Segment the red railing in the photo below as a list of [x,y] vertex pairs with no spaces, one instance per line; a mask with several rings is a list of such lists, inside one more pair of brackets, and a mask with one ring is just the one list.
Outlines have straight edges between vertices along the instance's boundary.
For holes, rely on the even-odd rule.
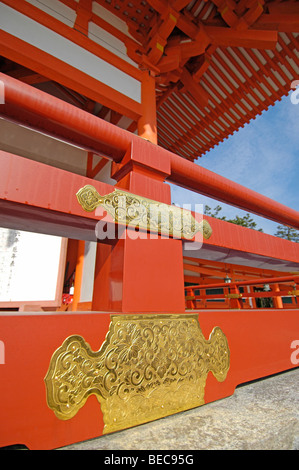
[[[148,155],[147,164],[157,161],[157,152],[159,152],[159,170],[161,174],[165,172],[165,179],[174,184],[234,206],[277,222],[299,229],[299,212],[215,173],[165,149],[154,145],[149,146],[148,142],[132,133],[118,127],[74,106],[5,74],[0,73],[0,79],[5,89],[5,103],[1,107],[1,115],[45,133],[79,145],[86,149],[99,155],[104,155],[108,158],[117,162],[121,161],[131,145],[138,141],[144,148],[141,161],[144,165],[144,155]],[[153,170],[158,170],[154,163]]]
[[[288,276],[273,278],[261,278],[243,281],[233,282],[223,282],[212,284],[203,284],[188,286],[185,287],[185,300],[187,309],[205,308],[263,308],[262,301],[259,306],[257,300],[267,298],[272,300],[267,307],[280,308],[293,308],[298,307],[297,302],[297,296],[299,296],[299,290],[297,290],[297,283],[299,283],[299,275],[290,275]],[[223,289],[223,293],[207,293],[207,290]],[[291,303],[284,303],[282,298],[289,298]],[[194,293],[200,290],[199,294]],[[258,290],[262,286],[263,290]]]

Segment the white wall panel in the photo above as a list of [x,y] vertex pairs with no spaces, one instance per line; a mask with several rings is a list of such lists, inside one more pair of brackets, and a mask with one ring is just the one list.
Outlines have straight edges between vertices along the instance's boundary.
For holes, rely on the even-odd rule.
[[91,21],[89,24],[89,29],[88,34],[90,39],[99,44],[103,47],[135,67],[138,65],[128,57],[126,51],[126,47],[124,43],[116,38],[111,34],[106,31]]
[[22,14],[4,4],[0,4],[0,28],[6,32],[36,47],[94,78],[139,103],[141,102],[141,85],[139,81],[130,76],[81,47],[75,44],[71,41]]
[[[2,228],[0,228],[0,306],[4,303],[11,302],[13,303],[18,302],[22,303],[39,302],[41,306],[46,302],[55,302],[57,294],[57,285],[59,274],[61,260],[62,246],[63,239],[58,237]],[[61,297],[58,298],[57,305],[61,304]],[[62,293],[62,285],[60,288]]]

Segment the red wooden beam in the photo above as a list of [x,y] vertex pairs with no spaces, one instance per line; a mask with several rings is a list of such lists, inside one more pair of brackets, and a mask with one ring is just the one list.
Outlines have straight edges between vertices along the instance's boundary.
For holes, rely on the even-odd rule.
[[181,80],[184,85],[182,92],[187,92],[187,90],[198,103],[201,106],[207,106],[208,104],[208,95],[204,88],[193,79],[192,75],[188,72],[186,68],[184,68],[182,72],[180,80]]
[[219,27],[205,26],[205,31],[212,40],[212,43],[222,46],[230,46],[250,48],[265,49],[275,49],[276,45],[278,39],[277,32],[273,31],[251,30],[240,31],[229,28]]
[[190,0],[174,0],[172,4],[172,8],[173,8],[178,11],[179,11],[186,7],[190,2]]
[[109,151],[110,158],[116,161],[120,161],[131,144],[136,143],[137,147],[144,146],[142,158],[147,160],[147,164],[151,165],[151,161],[158,161],[170,166],[170,174],[165,176],[169,181],[186,188],[267,218],[283,224],[289,225],[299,229],[299,212],[289,208],[241,185],[233,182],[201,167],[158,146],[148,143],[139,137],[100,119],[86,112],[19,81],[0,73],[5,90],[5,104],[0,105],[0,110],[5,117],[14,111],[14,118],[23,123],[21,114],[25,110],[27,114],[25,123],[29,125],[33,123],[35,127],[47,132],[53,123],[56,127],[56,135],[60,132],[61,137],[71,131],[74,140],[92,142],[96,148],[95,153],[103,152],[103,148]]
[[299,212],[274,201],[271,199],[241,185],[207,170],[176,155],[171,154],[171,176],[167,179],[174,183],[183,187],[215,199],[225,203],[231,204],[242,209],[262,216],[286,225],[289,225],[299,229]]
[[91,183],[95,187],[99,194],[108,194],[114,190],[113,186],[79,175],[0,150],[0,201],[1,227],[30,231],[75,239],[96,241],[95,228],[99,220],[94,212],[85,212],[77,202],[76,192],[84,186]]
[[270,14],[289,15],[299,15],[299,7],[298,2],[286,1],[288,2],[278,3],[271,3],[268,5],[268,9]]
[[189,286],[185,286],[185,290],[191,289],[193,290],[200,289],[223,288],[238,287],[250,285],[253,286],[268,284],[279,283],[291,282],[298,283],[299,281],[299,275],[288,275],[288,276],[264,278],[259,278],[241,281],[228,283],[217,283],[206,285],[201,284],[197,285]]

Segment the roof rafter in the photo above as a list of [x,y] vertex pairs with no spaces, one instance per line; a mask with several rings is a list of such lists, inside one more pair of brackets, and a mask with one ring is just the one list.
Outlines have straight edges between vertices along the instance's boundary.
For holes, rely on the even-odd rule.
[[[59,0],[77,12],[76,27],[92,22],[124,44],[128,57],[136,63],[141,70],[149,70],[156,79],[157,112],[159,139],[162,145],[192,160],[202,155],[287,94],[292,80],[296,79],[298,74],[298,57],[299,1],[279,0],[93,0],[92,9],[90,0]],[[95,111],[117,125],[121,117],[121,113],[112,113],[108,107],[99,109],[98,105]],[[126,125],[130,131],[136,130],[136,121],[125,123],[123,119],[121,125]],[[104,7],[109,11],[109,17],[100,14]],[[116,22],[109,21],[111,12],[118,18]],[[118,28],[121,19],[123,27]]]

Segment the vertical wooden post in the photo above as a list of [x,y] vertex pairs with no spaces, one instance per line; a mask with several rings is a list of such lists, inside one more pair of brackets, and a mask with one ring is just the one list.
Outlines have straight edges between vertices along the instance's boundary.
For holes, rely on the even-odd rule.
[[83,34],[87,36],[88,36],[88,24],[92,16],[92,0],[79,0],[77,7],[77,16],[75,21],[74,28],[75,29],[79,31]]
[[[282,297],[278,296],[274,296],[276,297],[273,297],[274,307],[277,308],[283,308],[283,304]],[[274,292],[278,292],[280,291],[279,284],[274,284],[272,288],[272,289]]]
[[83,273],[84,257],[85,245],[85,241],[79,240],[78,245],[77,261],[75,274],[74,289],[74,294],[73,298],[72,311],[73,311],[77,310],[81,295],[81,290]]
[[[256,299],[257,298],[253,297],[251,299],[252,304],[252,308],[257,308]],[[249,291],[250,293],[254,293],[254,288],[253,286],[249,286]]]
[[144,73],[144,77],[141,86],[141,93],[142,115],[138,122],[138,135],[146,139],[155,144],[157,144],[157,131],[156,108],[156,101],[155,82],[155,78],[148,71]]

